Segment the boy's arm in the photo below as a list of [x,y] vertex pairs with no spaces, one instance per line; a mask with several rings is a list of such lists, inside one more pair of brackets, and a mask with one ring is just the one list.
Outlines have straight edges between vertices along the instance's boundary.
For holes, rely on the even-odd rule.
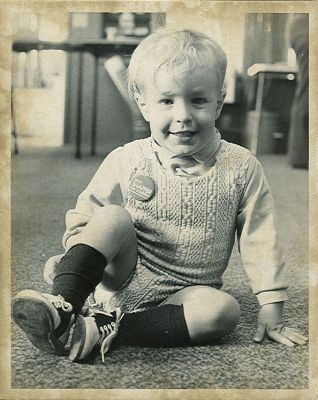
[[254,341],[261,342],[266,332],[274,340],[287,345],[304,344],[307,339],[294,329],[283,326],[282,315],[284,302],[287,298],[287,289],[288,285],[284,260],[279,243],[277,225],[272,194],[265,176],[262,167],[255,157],[251,157],[246,186],[241,202],[237,220],[237,233],[239,249],[245,269],[250,279],[253,292],[256,296],[261,307],[258,318],[258,325]]
[[275,214],[273,197],[261,165],[255,157],[251,156],[249,168],[247,174],[247,182],[243,196],[241,200],[239,212],[237,218],[237,231],[238,245],[244,267],[250,279],[253,292],[256,296],[258,301],[261,306],[265,304],[283,301],[287,300],[287,291],[288,285],[284,261],[282,251],[279,242],[277,225]]

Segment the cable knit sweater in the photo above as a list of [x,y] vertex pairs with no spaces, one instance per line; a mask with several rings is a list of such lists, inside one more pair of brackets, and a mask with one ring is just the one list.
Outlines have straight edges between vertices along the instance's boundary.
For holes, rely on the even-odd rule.
[[[158,274],[162,271],[193,285],[199,284],[222,287],[222,275],[226,268],[231,254],[236,234],[244,267],[250,279],[253,291],[261,305],[268,303],[286,300],[287,283],[284,264],[278,240],[272,196],[261,166],[254,156],[246,149],[222,140],[215,156],[215,164],[200,176],[178,176],[171,170],[166,169],[158,157],[153,140],[149,138],[130,143],[113,151],[105,160],[88,186],[79,197],[75,209],[67,212],[66,219],[67,229],[63,238],[64,246],[68,248],[76,243],[76,235],[81,231],[97,208],[109,204],[116,204],[125,208],[131,215],[135,226],[138,242],[139,261],[150,270]],[[141,201],[132,196],[129,187],[132,181],[138,175],[150,177],[155,184],[155,193],[148,201]]]

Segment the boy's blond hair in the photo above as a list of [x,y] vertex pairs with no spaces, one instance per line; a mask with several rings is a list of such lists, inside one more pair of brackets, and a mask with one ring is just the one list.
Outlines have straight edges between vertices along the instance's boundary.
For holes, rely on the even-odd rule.
[[175,30],[164,28],[158,30],[150,35],[141,42],[133,53],[131,59],[128,70],[128,86],[129,92],[132,97],[137,93],[140,93],[145,90],[146,80],[151,78],[155,84],[156,75],[162,67],[166,67],[169,72],[176,73],[188,70],[193,70],[199,67],[205,66],[211,67],[211,73],[216,74],[219,90],[221,91],[223,87],[225,77],[227,62],[227,58],[223,50],[219,44],[207,35],[191,29],[181,30]]

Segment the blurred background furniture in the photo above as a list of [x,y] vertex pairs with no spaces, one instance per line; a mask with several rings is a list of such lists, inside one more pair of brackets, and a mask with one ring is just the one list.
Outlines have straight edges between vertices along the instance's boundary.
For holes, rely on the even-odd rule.
[[290,14],[286,30],[290,44],[296,55],[298,69],[297,84],[294,99],[289,133],[288,156],[289,163],[294,167],[303,168],[308,168],[309,158],[309,15],[305,13],[303,14]]
[[250,109],[247,114],[247,138],[248,146],[254,155],[268,153],[286,152],[287,146],[289,126],[292,102],[295,90],[296,72],[296,68],[289,67],[284,63],[277,63],[275,64],[254,64],[247,71],[248,75],[254,79],[254,89],[251,94],[249,107]]
[[[98,79],[98,67],[100,57],[116,54],[131,54],[139,42],[138,40],[128,41],[111,41],[100,40],[80,41],[68,41],[56,43],[52,42],[45,42],[36,40],[14,41],[11,49],[16,52],[28,52],[34,50],[38,51],[47,50],[60,50],[65,51],[69,54],[75,52],[78,57],[78,68],[77,80],[75,84],[77,91],[76,101],[75,148],[75,154],[76,158],[80,158],[82,154],[83,120],[82,111],[83,113],[83,103],[84,99],[83,88],[86,79],[84,67],[84,53],[92,55],[94,59],[93,82],[92,88],[94,95],[92,98],[91,119],[90,141],[91,149],[91,154],[94,155],[96,151],[96,113],[97,109],[98,89],[99,84]],[[73,99],[66,97],[68,105]],[[17,139],[16,129],[14,130],[15,139]],[[66,114],[65,118],[71,118]]]
[[[149,135],[149,127],[128,95],[125,76],[131,53],[143,37],[165,23],[175,25],[171,14],[130,12],[104,13],[62,13],[56,16],[56,33],[50,34],[52,27],[42,15],[18,15],[16,26],[18,30],[13,46],[13,111],[15,128],[13,132],[19,138],[12,143],[39,143],[44,146],[64,146],[72,148],[77,158],[83,155],[106,154],[129,141]],[[228,54],[228,71],[226,77],[227,95],[221,115],[216,124],[224,139],[249,148],[254,154],[271,153],[287,153],[292,100],[295,92],[296,78],[296,54],[285,34],[288,18],[288,13],[250,13],[245,15],[228,16],[226,20],[214,20],[202,25],[206,32],[220,41]],[[185,13],[185,27],[189,22]],[[59,26],[65,17],[63,29]],[[230,22],[233,30],[227,30]]]
[[[24,57],[25,61],[22,73],[23,83],[19,87],[28,88],[28,97],[32,96],[32,90],[35,86],[38,91],[44,92],[39,89],[43,83],[43,68],[39,61],[36,65],[35,78],[37,85],[29,84],[24,78],[30,75],[30,58],[35,55],[41,60],[40,53],[51,50],[66,52],[66,64],[64,80],[65,91],[62,95],[64,104],[63,121],[63,144],[75,147],[75,157],[80,158],[83,153],[96,154],[97,148],[105,154],[114,148],[134,139],[149,135],[149,128],[138,116],[137,111],[119,89],[116,71],[112,68],[112,78],[108,73],[104,64],[106,60],[121,56],[121,72],[125,72],[131,54],[142,38],[148,34],[154,29],[164,23],[165,17],[162,13],[103,13],[73,13],[69,15],[67,39],[56,42],[40,40],[36,37],[16,39],[12,45],[13,52]],[[22,125],[20,117],[14,133],[17,137]],[[125,77],[120,76],[121,86],[125,85]],[[16,103],[15,90],[13,90],[13,99],[12,103]],[[13,73],[13,80],[16,84],[19,80]],[[53,96],[48,96],[47,103]],[[43,126],[43,130],[51,128]]]

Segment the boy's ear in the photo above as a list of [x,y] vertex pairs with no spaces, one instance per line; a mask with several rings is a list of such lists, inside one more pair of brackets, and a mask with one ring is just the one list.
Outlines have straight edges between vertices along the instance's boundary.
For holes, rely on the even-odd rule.
[[149,122],[148,109],[147,104],[144,97],[140,93],[136,93],[134,96],[134,97],[139,109],[141,112],[144,118],[147,122]]
[[215,119],[218,119],[222,110],[225,98],[227,93],[226,89],[222,89],[220,93],[218,98],[216,111],[216,115]]

